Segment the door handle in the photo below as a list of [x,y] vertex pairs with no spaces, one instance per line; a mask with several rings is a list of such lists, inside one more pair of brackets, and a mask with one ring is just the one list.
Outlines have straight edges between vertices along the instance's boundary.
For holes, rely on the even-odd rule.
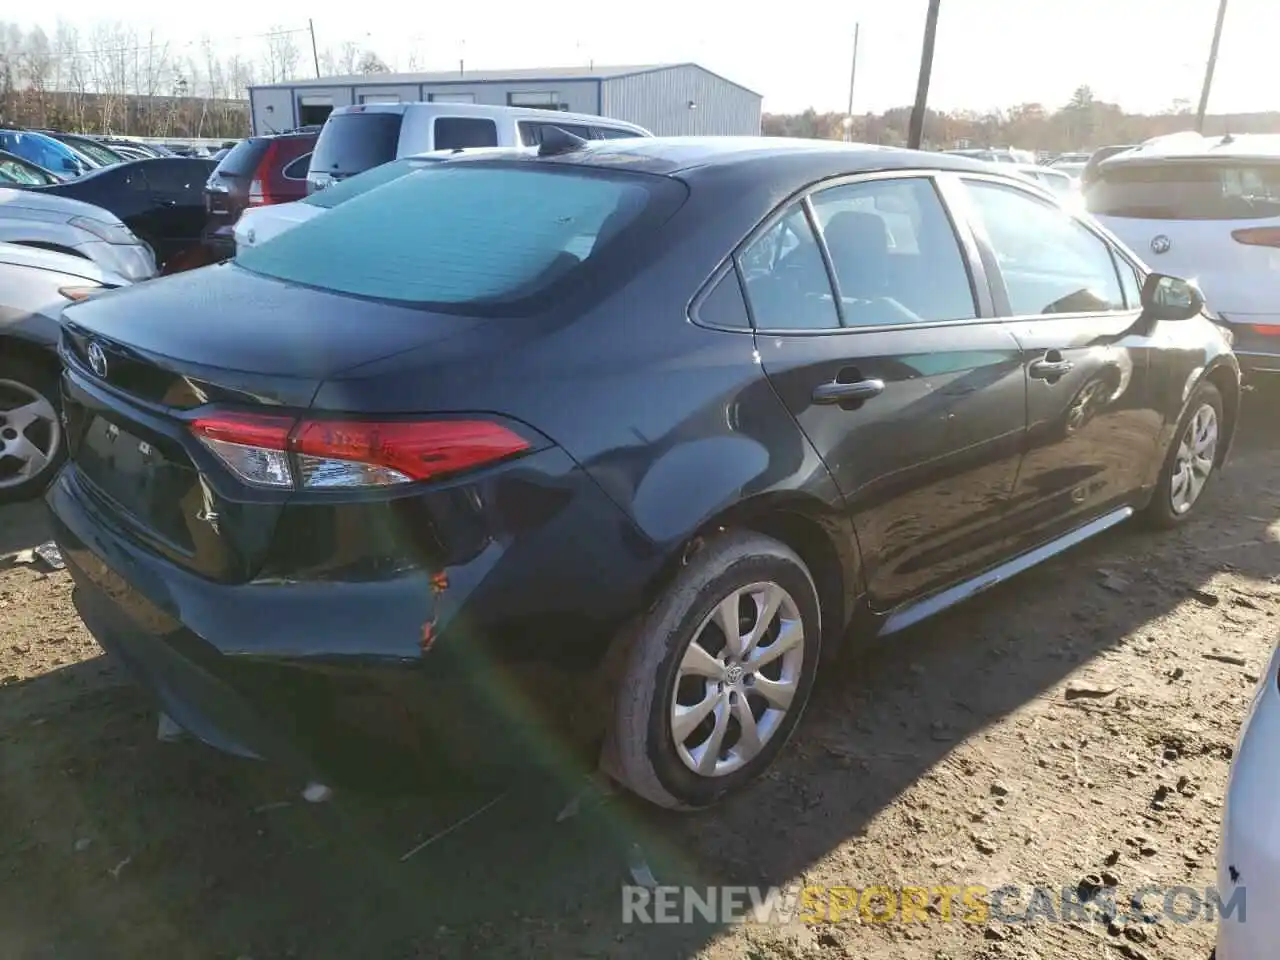
[[848,383],[836,381],[822,384],[815,388],[812,399],[815,404],[836,404],[869,400],[881,394],[885,388],[884,381],[877,379],[864,379]]
[[1043,380],[1055,380],[1062,377],[1073,369],[1074,363],[1064,359],[1059,351],[1051,350],[1042,358],[1031,363],[1029,369],[1030,377]]
[[154,198],[153,202],[155,206],[160,207],[171,208],[177,206],[177,201],[169,198]]

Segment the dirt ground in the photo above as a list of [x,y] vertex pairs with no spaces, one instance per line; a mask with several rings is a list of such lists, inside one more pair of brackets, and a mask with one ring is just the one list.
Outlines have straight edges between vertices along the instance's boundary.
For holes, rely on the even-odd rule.
[[[194,743],[158,743],[150,705],[101,654],[72,611],[68,575],[0,561],[0,957],[391,958],[470,956],[781,958],[809,957],[1205,959],[1213,943],[1213,924],[1169,922],[1141,927],[1075,922],[1020,924],[944,922],[936,909],[923,921],[758,924],[643,926],[621,922],[621,893],[633,850],[640,850],[660,883],[804,885],[1046,885],[1073,888],[1091,874],[1126,897],[1145,884],[1211,886],[1225,777],[1240,721],[1276,636],[1280,606],[1280,428],[1272,412],[1277,395],[1251,395],[1243,435],[1203,517],[1173,536],[1120,528],[826,676],[787,759],[766,780],[718,811],[691,816],[662,815],[617,798],[588,801],[576,817],[556,819],[578,782],[553,776],[519,779],[499,788],[449,783],[411,794],[340,790],[328,804],[308,805],[280,771],[220,756]],[[0,556],[47,538],[38,507],[0,511]]]

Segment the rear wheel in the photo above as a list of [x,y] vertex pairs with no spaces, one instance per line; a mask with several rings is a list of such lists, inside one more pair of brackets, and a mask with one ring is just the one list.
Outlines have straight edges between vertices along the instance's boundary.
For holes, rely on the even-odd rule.
[[761,774],[779,754],[800,718],[810,694],[820,654],[820,615],[817,591],[806,565],[784,543],[744,530],[714,539],[692,558],[638,627],[618,692],[608,754],[613,773],[635,793],[663,807],[690,809],[712,805]]
[[1204,382],[1196,388],[1179,424],[1158,481],[1156,492],[1146,511],[1146,520],[1158,528],[1171,528],[1179,525],[1194,513],[1216,471],[1223,426],[1223,404],[1220,392],[1212,383]]
[[37,495],[44,489],[60,465],[64,456],[63,432],[61,428],[57,379],[54,374],[28,362],[0,357],[0,502],[12,502]]

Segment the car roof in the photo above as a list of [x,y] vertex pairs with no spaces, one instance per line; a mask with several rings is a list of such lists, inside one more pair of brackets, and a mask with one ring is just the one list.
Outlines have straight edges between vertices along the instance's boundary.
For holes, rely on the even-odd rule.
[[[792,172],[817,179],[833,175],[881,170],[933,169],[990,174],[994,164],[959,156],[869,144],[793,138],[716,136],[633,138],[589,142],[571,151],[546,158],[532,153],[522,155],[520,159],[627,169],[648,173],[670,175],[749,164],[756,165],[779,164]],[[482,161],[483,155],[471,158],[459,157],[459,162]]]
[[527,119],[555,119],[580,124],[609,126],[616,128],[640,131],[645,129],[636,124],[605,116],[548,110],[535,107],[529,107],[430,101],[415,102],[359,104],[334,108],[330,116],[360,113],[405,113],[410,109],[431,111],[459,117],[492,117],[515,116]]
[[1101,165],[1109,168],[1152,160],[1194,159],[1198,160],[1229,159],[1280,159],[1280,134],[1247,134],[1207,137],[1188,131],[1154,138],[1123,152],[1101,161]]

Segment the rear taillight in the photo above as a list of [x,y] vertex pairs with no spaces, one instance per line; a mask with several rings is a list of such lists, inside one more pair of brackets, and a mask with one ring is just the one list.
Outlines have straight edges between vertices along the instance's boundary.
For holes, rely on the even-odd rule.
[[1249,327],[1254,332],[1262,335],[1273,336],[1280,336],[1280,325],[1258,324],[1254,324]]
[[269,205],[276,202],[272,194],[270,178],[279,148],[278,142],[273,140],[268,145],[257,166],[249,187],[248,206],[256,206]]
[[1236,242],[1247,245],[1262,246],[1280,248],[1280,228],[1274,227],[1262,227],[1258,228],[1247,228],[1233,231],[1231,235]]
[[372,421],[307,419],[296,421],[288,417],[231,413],[199,418],[190,425],[195,436],[242,480],[254,486],[289,489],[346,489],[373,488],[438,479],[505,459],[531,449],[529,441],[505,426],[489,420]]

